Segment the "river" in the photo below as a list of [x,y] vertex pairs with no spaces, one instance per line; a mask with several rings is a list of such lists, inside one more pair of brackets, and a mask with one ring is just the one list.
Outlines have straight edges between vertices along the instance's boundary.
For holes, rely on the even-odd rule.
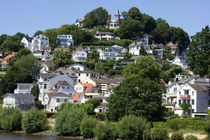
[[0,140],[78,140],[78,139],[62,138],[57,137],[45,136],[41,137],[41,136],[25,135],[21,134],[8,133],[4,132],[0,132]]

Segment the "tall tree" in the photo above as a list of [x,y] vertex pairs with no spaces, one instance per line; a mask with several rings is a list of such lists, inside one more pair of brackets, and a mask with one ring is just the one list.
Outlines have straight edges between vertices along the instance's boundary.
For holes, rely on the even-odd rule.
[[191,43],[190,43],[188,52],[187,53],[188,58],[187,60],[189,63],[189,65],[192,70],[195,74],[200,74],[201,76],[210,75],[210,40],[210,31],[209,26],[205,26],[207,27],[203,28],[201,32],[199,32],[195,35],[191,37],[192,39]]
[[47,29],[46,31],[45,29],[44,35],[48,37],[49,38],[50,46],[54,48],[56,47],[56,41],[58,33],[57,35],[57,29]]
[[142,19],[142,14],[138,8],[134,7],[133,7],[129,9],[128,13],[128,17],[135,20],[141,21]]
[[142,45],[139,51],[139,54],[142,55],[146,55],[147,53],[144,48]]
[[145,33],[149,33],[156,28],[156,22],[154,18],[148,15],[144,14],[143,14],[142,18],[142,22],[144,30]]
[[59,50],[55,50],[53,53],[53,61],[57,68],[60,67],[64,67],[69,65],[73,63],[71,59],[71,57],[72,57],[70,52],[68,51],[70,50],[64,49],[57,49]]
[[94,10],[93,10],[85,15],[85,19],[83,23],[83,27],[88,28],[92,28],[99,25],[106,25],[108,18],[108,14],[107,10],[101,7],[98,8]]
[[35,32],[33,36],[34,37],[38,35],[45,33],[44,32],[40,30],[39,30]]
[[0,47],[0,51],[6,52],[7,51],[12,51],[16,52],[20,50],[22,47],[23,49],[23,45],[21,43],[21,39],[23,39],[19,36],[10,36],[8,37],[7,37],[1,45]]

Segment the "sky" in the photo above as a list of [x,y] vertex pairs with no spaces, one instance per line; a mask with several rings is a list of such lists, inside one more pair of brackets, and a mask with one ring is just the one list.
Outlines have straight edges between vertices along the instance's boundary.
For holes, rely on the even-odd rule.
[[128,11],[132,7],[137,7],[143,13],[145,13],[155,18],[155,19],[160,18],[165,19],[171,26],[180,27],[184,29],[190,36],[196,34],[196,32],[200,32],[206,25],[210,25],[210,0],[0,0],[0,34],[7,34],[12,35],[18,32],[22,32],[31,36],[38,30],[45,30],[51,28],[57,28],[64,24],[74,24],[77,18],[83,18],[86,13],[101,6],[107,10],[112,16],[113,19],[118,8],[121,12],[124,11]]

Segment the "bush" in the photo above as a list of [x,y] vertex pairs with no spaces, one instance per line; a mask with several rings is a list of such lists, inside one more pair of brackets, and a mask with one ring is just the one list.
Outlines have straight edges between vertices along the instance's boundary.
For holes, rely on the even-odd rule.
[[105,123],[98,123],[96,126],[95,131],[94,129],[94,134],[97,139],[98,140],[113,140],[117,139],[118,134],[117,133],[116,127],[116,123],[107,124]]
[[199,139],[195,136],[189,135],[191,136],[188,136],[184,139],[187,140],[197,140]]
[[94,98],[93,99],[89,99],[86,103],[89,103],[93,105],[94,107],[94,109],[100,105],[101,103],[100,99]]
[[150,123],[147,122],[146,119],[142,118],[143,117],[138,117],[130,115],[128,116],[126,116],[122,118],[119,122],[117,130],[118,130],[119,136],[121,138],[122,138],[126,140],[135,139],[133,140],[142,139],[143,137],[143,133],[145,130],[150,128],[151,127]]
[[170,120],[166,120],[168,121],[166,122],[168,127],[174,130],[179,130],[181,128],[181,124],[180,119],[174,119]]
[[167,128],[167,124],[164,122],[154,122],[152,123],[154,128]]
[[166,128],[153,128],[150,130],[150,134],[151,140],[167,140],[168,138],[168,132]]
[[85,117],[85,119],[84,117],[80,124],[80,129],[81,135],[82,135],[86,138],[93,138],[94,136],[94,130],[97,124],[98,124],[98,120],[97,120],[94,118],[89,117]]
[[0,110],[0,126],[3,130],[8,131],[17,131],[21,130],[21,125],[22,115],[19,109],[15,108],[4,108]]
[[104,112],[100,112],[96,114],[96,118],[99,120],[104,121],[106,118],[106,114]]
[[83,118],[87,115],[84,111],[84,110],[77,106],[73,106],[70,108],[68,108],[61,111],[57,116],[55,127],[55,131],[61,136],[76,136],[80,135],[80,124]]
[[210,121],[208,121],[205,125],[204,129],[205,131],[208,135],[209,137],[210,135]]
[[47,120],[47,118],[45,114],[37,109],[31,109],[33,110],[29,110],[25,115],[23,118],[22,124],[23,126],[23,130],[27,133],[31,133],[40,132],[47,129],[48,128],[47,123],[48,125]]
[[56,118],[56,117],[58,113],[54,112],[43,112],[45,113],[47,118]]
[[171,139],[172,140],[184,140],[183,134],[178,132],[176,132],[172,134]]

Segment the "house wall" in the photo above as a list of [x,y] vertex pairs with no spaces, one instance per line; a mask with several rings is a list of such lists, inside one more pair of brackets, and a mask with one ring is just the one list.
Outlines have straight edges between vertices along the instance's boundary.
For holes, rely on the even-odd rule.
[[[61,104],[65,102],[65,100],[66,98],[68,103],[69,102],[73,103],[73,102],[72,98],[66,97],[52,97],[52,98],[49,104],[47,105],[46,110],[50,112],[57,112],[57,111],[59,108]],[[57,99],[59,99],[59,102],[57,102]]]
[[196,104],[197,102],[196,112],[207,112],[205,111],[209,108],[207,107],[210,107],[209,103],[210,97],[209,95],[208,97],[208,92],[197,92],[197,99]]
[[73,55],[72,59],[76,62],[82,62],[86,61],[87,57],[87,53],[83,50],[78,50],[73,54],[71,55]]
[[74,95],[72,94],[76,92],[75,91],[73,87],[69,86],[62,86],[58,88],[56,92],[59,93],[60,93],[60,92],[72,97]]
[[10,96],[6,96],[8,97],[4,97],[3,100],[3,107],[16,107],[15,100],[15,98]]

